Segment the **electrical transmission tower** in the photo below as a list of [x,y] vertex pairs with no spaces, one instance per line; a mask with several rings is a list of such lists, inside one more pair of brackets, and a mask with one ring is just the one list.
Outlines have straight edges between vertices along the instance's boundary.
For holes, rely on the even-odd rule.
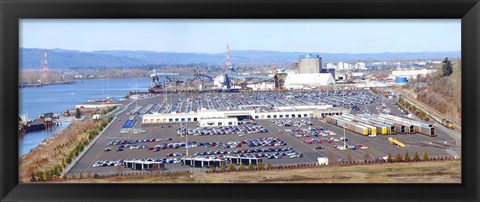
[[48,64],[47,53],[46,49],[42,49],[44,50],[40,50],[40,64],[41,74],[42,78],[41,79],[42,83],[48,83],[48,79],[49,71]]

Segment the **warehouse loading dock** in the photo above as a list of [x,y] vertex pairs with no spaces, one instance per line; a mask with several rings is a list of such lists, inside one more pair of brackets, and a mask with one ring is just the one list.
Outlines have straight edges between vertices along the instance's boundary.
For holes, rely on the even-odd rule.
[[227,159],[230,163],[240,165],[238,164],[248,165],[253,164],[251,165],[256,165],[262,162],[262,159],[258,158],[239,157],[228,156],[230,157],[226,157]]
[[159,162],[145,161],[132,161],[134,160],[128,161],[124,161],[124,167],[127,168],[134,170],[151,170],[149,171],[156,170],[164,170],[165,168],[164,163]]
[[225,165],[225,161],[221,159],[215,159],[197,158],[183,158],[182,160],[182,164],[183,166],[187,166],[201,168],[207,167],[208,168],[213,166],[216,167],[220,167],[223,165]]

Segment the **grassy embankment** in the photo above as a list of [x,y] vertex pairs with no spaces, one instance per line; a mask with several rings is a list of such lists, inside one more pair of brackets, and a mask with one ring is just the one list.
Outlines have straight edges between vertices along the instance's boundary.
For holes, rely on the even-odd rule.
[[107,119],[96,121],[87,118],[83,121],[78,121],[73,123],[64,130],[44,140],[41,144],[19,159],[19,182],[45,181],[54,180],[60,178],[61,173],[79,154],[111,120],[111,118]]
[[456,160],[450,161],[439,161],[417,162],[393,163],[362,165],[334,166],[273,170],[252,171],[240,172],[208,173],[201,172],[192,174],[190,173],[171,173],[147,175],[119,176],[109,177],[74,179],[52,181],[60,183],[461,183],[461,161]]
[[[430,106],[450,119],[459,123],[461,122],[461,59],[454,60],[453,69],[453,73],[449,76],[442,76],[442,65],[439,65],[435,73],[433,73],[424,78],[420,78],[404,86],[404,89],[414,93],[411,94],[418,100]],[[423,83],[423,85],[418,86]]]

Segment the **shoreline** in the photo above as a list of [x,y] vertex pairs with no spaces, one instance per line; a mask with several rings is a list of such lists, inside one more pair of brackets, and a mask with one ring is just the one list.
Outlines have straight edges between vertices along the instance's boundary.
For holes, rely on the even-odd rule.
[[[68,126],[54,133],[53,133],[48,137],[43,140],[36,146],[32,148],[26,153],[22,155],[19,155],[19,159],[20,159],[32,152],[32,151],[36,149],[42,145],[45,145],[49,140],[51,138],[58,134],[63,132],[69,128],[75,121],[71,121],[73,122],[65,122],[61,124],[69,123],[68,124]],[[23,136],[18,138],[24,138],[26,135],[26,133],[22,135]]]
[[[29,153],[40,145],[49,138],[52,137],[58,133],[62,132],[65,129],[60,129],[59,131],[51,132],[45,131],[47,130],[43,130],[38,134],[33,134],[34,135],[39,135],[42,137],[36,136],[26,137],[32,134],[27,134],[26,132],[22,134],[20,130],[19,130],[17,135],[19,140],[19,151],[18,158],[21,158]],[[87,96],[85,100],[81,99],[75,101],[69,108],[75,109],[75,105],[81,104],[86,102],[90,99]],[[105,79],[95,78],[93,79],[89,79],[75,80],[78,82],[75,84],[82,84],[83,80],[87,81],[100,81]],[[139,79],[145,79],[148,77],[134,77],[130,78],[119,78],[114,80],[125,80],[138,78]],[[122,98],[129,95],[130,90],[125,90],[119,98]],[[28,144],[22,144],[22,143],[27,137]],[[42,111],[57,111],[50,109],[42,109]],[[36,92],[40,92],[42,88],[33,90]],[[21,147],[26,147],[25,151],[21,152],[22,151]],[[22,89],[26,90],[28,88],[19,88],[19,92]],[[58,87],[64,85],[52,85]],[[31,145],[33,147],[28,149]],[[70,125],[72,122],[67,123]],[[57,112],[61,114],[61,111]],[[63,127],[61,126],[55,126],[58,127]],[[62,114],[59,115],[63,116]],[[38,131],[33,131],[36,132]],[[27,145],[23,146],[22,145]]]

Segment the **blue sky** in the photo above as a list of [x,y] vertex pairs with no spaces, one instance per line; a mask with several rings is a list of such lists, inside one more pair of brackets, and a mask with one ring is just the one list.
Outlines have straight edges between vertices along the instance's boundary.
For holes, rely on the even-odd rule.
[[461,47],[461,23],[459,19],[439,20],[179,20],[63,20],[41,20],[25,19],[20,21],[20,47],[29,48],[56,48],[85,51],[106,50],[141,50],[177,52],[220,53],[225,52],[225,44],[229,43],[232,50],[268,50],[294,52],[353,53],[448,51],[459,51]]

